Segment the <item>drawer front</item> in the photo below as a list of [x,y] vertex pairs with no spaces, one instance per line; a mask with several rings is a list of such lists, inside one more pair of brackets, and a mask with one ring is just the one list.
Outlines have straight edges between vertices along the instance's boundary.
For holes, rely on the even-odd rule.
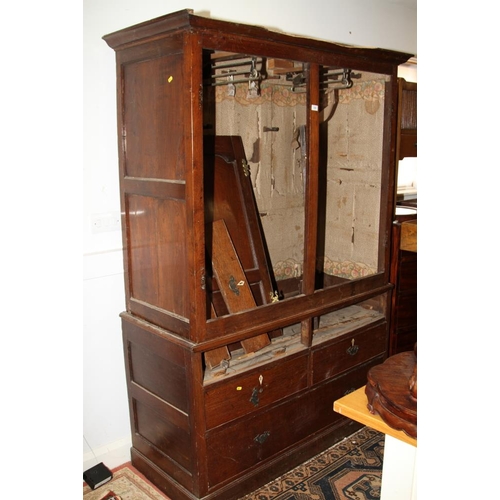
[[263,461],[271,458],[321,430],[337,423],[345,417],[333,411],[333,404],[335,400],[365,384],[368,370],[373,366],[382,363],[384,358],[380,357],[353,370],[338,378],[320,386],[301,393],[287,402],[273,406],[232,423],[207,432],[207,462],[209,486],[211,488],[244,472]]
[[318,348],[313,351],[313,383],[317,383],[336,376],[341,373],[354,367],[380,354],[384,353],[387,347],[387,322],[383,323],[363,331],[349,335],[344,335],[341,340],[327,346]]
[[240,376],[233,376],[226,381],[210,384],[205,391],[205,405],[206,425],[209,429],[256,411],[266,406],[289,396],[307,387],[307,356],[303,355],[299,358],[295,357],[286,361],[282,360],[266,365]]

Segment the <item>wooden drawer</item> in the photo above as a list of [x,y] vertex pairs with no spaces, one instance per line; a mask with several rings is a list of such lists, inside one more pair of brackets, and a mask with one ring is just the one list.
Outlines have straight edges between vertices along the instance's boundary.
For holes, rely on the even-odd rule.
[[257,412],[248,417],[237,421],[226,426],[221,426],[207,433],[207,456],[208,478],[210,487],[217,485],[223,481],[247,470],[256,464],[275,455],[307,435],[307,424],[310,417],[310,409],[307,404],[303,403],[304,397],[298,397],[283,404]]
[[365,384],[368,370],[373,366],[382,363],[384,357],[379,357],[336,379],[306,391],[283,403],[272,406],[229,424],[207,432],[207,461],[209,484],[212,487],[241,473],[246,472],[253,466],[280,453],[301,441],[309,438],[316,432],[338,423],[344,417],[333,411],[333,401]]
[[248,414],[291,395],[307,387],[307,355],[302,355],[286,360],[281,360],[258,368],[239,376],[233,376],[228,380],[208,385],[205,391],[205,404],[206,426],[209,429]]
[[320,384],[308,393],[308,397],[310,397],[310,401],[303,400],[301,404],[302,406],[305,402],[309,408],[307,411],[308,415],[307,419],[308,431],[310,435],[337,423],[341,420],[346,418],[333,412],[333,402],[338,399],[352,392],[366,384],[367,378],[367,374],[370,368],[383,362],[385,354],[382,354],[360,365],[336,378]]
[[333,377],[362,363],[384,352],[387,345],[387,324],[385,321],[380,324],[371,328],[355,333],[343,336],[338,340],[326,346],[315,349],[312,354],[313,380],[314,384]]

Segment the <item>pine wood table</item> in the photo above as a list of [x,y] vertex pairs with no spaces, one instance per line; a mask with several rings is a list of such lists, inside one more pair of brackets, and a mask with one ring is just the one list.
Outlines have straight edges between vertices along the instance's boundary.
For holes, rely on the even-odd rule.
[[367,407],[367,398],[365,392],[365,385],[363,387],[349,394],[334,402],[334,411],[379,431],[416,447],[417,445],[417,440],[412,438],[402,431],[394,429],[386,424],[379,415],[371,413]]
[[365,385],[357,390],[335,401],[333,407],[334,411],[385,434],[385,440],[381,495],[381,500],[411,500],[416,499],[416,460],[417,440],[412,438],[403,432],[392,428],[385,423],[380,416],[371,413],[367,406],[368,402],[365,392]]

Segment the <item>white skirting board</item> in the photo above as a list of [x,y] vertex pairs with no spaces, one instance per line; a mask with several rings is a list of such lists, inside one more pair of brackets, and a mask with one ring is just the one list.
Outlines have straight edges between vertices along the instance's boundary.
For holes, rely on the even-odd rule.
[[132,444],[130,438],[125,438],[83,454],[83,472],[97,464],[103,462],[110,470],[130,461],[131,460],[130,451]]

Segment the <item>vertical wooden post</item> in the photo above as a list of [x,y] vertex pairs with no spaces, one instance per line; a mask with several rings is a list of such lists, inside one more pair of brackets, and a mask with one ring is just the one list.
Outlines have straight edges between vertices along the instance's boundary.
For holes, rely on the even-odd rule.
[[[317,242],[318,220],[318,190],[319,168],[319,104],[320,100],[319,89],[319,64],[311,63],[308,68],[307,77],[307,156],[305,178],[305,201],[304,254],[303,274],[302,293],[307,294],[313,294],[315,287]],[[313,318],[302,321],[301,340],[303,344],[310,346],[312,342]]]

